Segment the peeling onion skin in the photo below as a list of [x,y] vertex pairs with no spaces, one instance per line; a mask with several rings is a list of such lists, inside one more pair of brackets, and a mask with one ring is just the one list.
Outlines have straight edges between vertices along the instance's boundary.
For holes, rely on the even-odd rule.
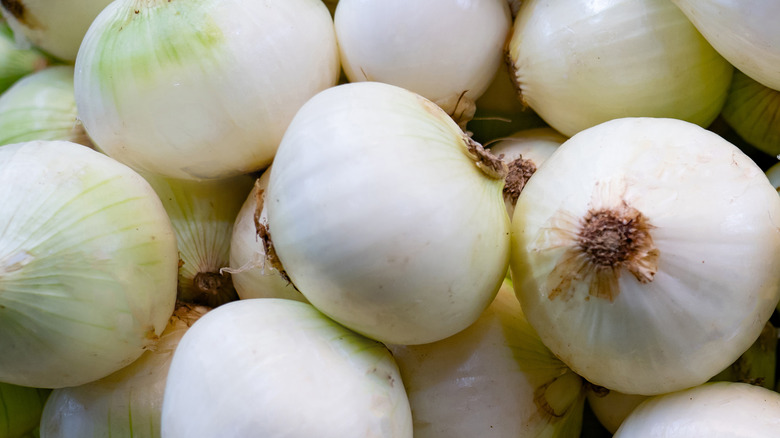
[[140,175],[112,159],[83,145],[62,141],[34,141],[0,146],[0,199],[4,200],[0,214],[0,334],[0,381],[31,387],[54,388],[78,385],[104,377],[137,359],[162,333],[175,305],[178,257],[174,230],[158,196]]
[[507,271],[509,252],[509,222],[502,196],[503,177],[486,162],[505,170],[495,156],[482,162],[470,148],[478,149],[442,109],[420,95],[398,87],[377,82],[359,82],[336,86],[315,96],[297,113],[280,146],[271,171],[266,198],[269,234],[282,265],[294,284],[315,307],[351,329],[379,341],[396,344],[421,344],[446,338],[473,323],[494,298]]
[[594,2],[550,2],[539,0],[523,1],[514,25],[512,36],[508,44],[507,61],[517,86],[519,97],[552,127],[569,137],[584,129],[612,119],[624,117],[664,117],[681,119],[706,127],[717,117],[724,103],[734,67],[715,51],[677,7],[667,0],[614,0]]
[[75,63],[74,85],[78,111],[86,130],[96,146],[107,154],[137,170],[172,178],[201,180],[226,178],[263,169],[270,164],[286,127],[299,107],[314,94],[337,83],[339,72],[338,50],[331,15],[323,2],[308,0],[222,0],[169,1],[165,0],[118,0],[105,8],[95,20],[85,36]]
[[650,438],[684,438],[695,437],[728,438],[738,437],[767,438],[776,437],[780,426],[780,394],[765,388],[744,383],[732,382],[713,382],[677,392],[655,396],[641,403],[626,418],[614,435],[615,438],[645,437]]
[[[675,119],[627,118],[610,121],[579,133],[562,144],[527,183],[519,199],[512,222],[512,251],[511,268],[515,289],[528,318],[547,346],[576,372],[594,384],[625,393],[649,395],[673,391],[703,383],[735,361],[757,339],[780,298],[780,278],[776,275],[780,260],[780,199],[761,169],[740,150],[717,135],[695,125]],[[584,219],[606,209],[641,221],[593,232],[583,235]],[[643,242],[620,240],[621,232],[641,234]],[[612,238],[619,250],[603,251]],[[625,250],[626,261],[613,260]]]
[[384,345],[352,332],[323,315],[309,304],[287,299],[259,298],[234,301],[215,308],[201,318],[187,331],[177,347],[170,367],[163,401],[161,430],[163,438],[218,437],[311,438],[412,438],[412,418],[407,396],[395,360]]

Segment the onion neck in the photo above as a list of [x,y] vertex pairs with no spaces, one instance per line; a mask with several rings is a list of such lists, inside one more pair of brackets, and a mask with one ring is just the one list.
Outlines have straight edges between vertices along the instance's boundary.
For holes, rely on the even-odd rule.
[[479,143],[474,140],[469,136],[464,134],[463,138],[470,156],[475,162],[478,168],[486,175],[491,178],[504,181],[509,171],[507,164],[499,157],[493,154]]

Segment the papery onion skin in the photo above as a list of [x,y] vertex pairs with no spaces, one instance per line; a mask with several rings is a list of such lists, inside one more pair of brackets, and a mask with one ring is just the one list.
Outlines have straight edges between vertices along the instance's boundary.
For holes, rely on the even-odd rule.
[[780,34],[777,30],[777,23],[780,18],[780,4],[774,1],[754,0],[671,0],[691,21],[714,48],[735,67],[763,85],[776,90],[780,90]]
[[74,68],[70,65],[55,65],[30,74],[20,79],[0,96],[0,145],[35,140],[63,140],[77,143],[92,147],[91,142],[78,118],[73,87]]
[[269,234],[282,265],[294,284],[315,307],[351,329],[382,342],[398,344],[417,344],[437,341],[458,332],[476,320],[493,299],[506,273],[509,253],[509,223],[502,197],[503,176],[489,175],[488,163],[499,166],[499,160],[476,162],[479,145],[470,142],[458,126],[441,108],[419,95],[399,87],[377,82],[359,82],[336,86],[315,96],[299,111],[286,133],[272,167],[266,198]]
[[140,175],[118,162],[82,145],[61,141],[34,141],[0,146],[0,197],[3,201],[0,217],[0,330],[0,381],[26,386],[50,388],[78,385],[104,377],[135,360],[162,332],[173,309],[176,295],[177,253],[175,236],[169,219],[157,195]]
[[[626,393],[651,395],[701,384],[735,361],[756,340],[780,298],[780,278],[776,275],[780,259],[780,199],[760,168],[731,143],[695,125],[675,119],[629,118],[610,121],[576,135],[560,146],[529,181],[519,199],[512,222],[513,251],[511,265],[515,288],[528,318],[547,346],[576,372],[595,384]],[[644,226],[651,246],[626,265],[617,265],[616,271],[596,271],[597,265],[584,255],[583,240],[579,240],[588,211],[637,211],[645,225],[635,222],[634,230]]]
[[385,346],[350,331],[326,317],[309,304],[287,299],[259,298],[231,302],[214,309],[197,321],[182,338],[174,355],[165,389],[162,418],[162,438],[202,436],[249,436],[297,438],[319,437],[324,438],[412,438],[412,422],[408,399],[395,361]]
[[257,228],[258,224],[267,224],[267,210],[265,206],[265,196],[270,175],[270,166],[257,179],[251,191],[245,200],[236,216],[230,241],[230,267],[222,270],[231,274],[237,294],[240,299],[254,298],[284,298],[307,302],[306,298],[267,259],[262,237]]
[[459,123],[466,123],[474,114],[474,103],[487,89],[502,61],[503,47],[511,26],[511,12],[506,0],[427,0],[423,4],[415,0],[340,0],[336,9],[335,25],[344,72],[350,82],[365,81],[377,81],[396,85],[417,93],[438,104]]
[[780,423],[780,394],[762,387],[745,383],[729,382],[713,382],[673,393],[656,396],[640,403],[623,422],[615,434],[615,438],[637,437],[658,438],[677,438],[702,437],[723,438],[742,437],[765,438],[776,437]]
[[180,179],[219,179],[260,170],[270,164],[286,126],[299,107],[316,92],[336,84],[339,73],[338,52],[332,18],[323,2],[304,0],[272,0],[261,2],[242,0],[144,1],[118,0],[104,9],[87,32],[76,60],[75,91],[78,110],[84,126],[96,145],[107,154],[137,170]]
[[388,345],[399,366],[410,401],[414,423],[414,438],[526,437],[572,437],[580,435],[585,396],[583,382],[545,347],[525,318],[509,281],[505,281],[495,299],[475,323],[449,338],[429,344],[408,346]]
[[521,99],[551,126],[568,137],[586,128],[620,117],[657,117],[678,118],[706,127],[717,117],[725,100],[734,67],[714,50],[679,9],[666,0],[615,0],[595,2],[548,2],[540,0],[528,0],[523,3],[514,24],[513,33],[508,45],[507,61],[514,75]]
[[53,390],[44,407],[40,421],[40,438],[79,438],[104,436],[160,437],[160,423],[163,399],[169,366],[178,343],[191,325],[211,309],[207,307],[180,303],[171,317],[167,326],[154,346],[145,352],[133,363],[104,378],[78,386]]
[[0,12],[17,35],[19,43],[30,43],[66,63],[71,63],[75,60],[79,47],[88,28],[99,12],[111,2],[110,0],[80,0],[76,2],[64,2],[56,0],[5,0],[0,3]]

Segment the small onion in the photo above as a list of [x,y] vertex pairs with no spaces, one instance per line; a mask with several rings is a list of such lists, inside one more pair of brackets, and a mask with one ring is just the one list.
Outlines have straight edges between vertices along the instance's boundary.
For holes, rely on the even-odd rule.
[[412,420],[408,399],[395,361],[385,346],[350,331],[326,317],[309,304],[287,299],[265,298],[234,301],[214,309],[196,321],[179,342],[170,366],[164,395],[161,428],[163,438],[243,436],[301,438],[412,438]]
[[738,135],[752,146],[770,155],[780,155],[780,91],[769,88],[757,82],[742,72],[737,70],[734,74],[729,93],[722,112],[722,117],[734,130]]
[[178,306],[158,340],[133,363],[110,375],[96,381],[73,387],[55,389],[47,400],[40,419],[40,438],[73,438],[123,436],[156,438],[160,436],[162,404],[169,366],[179,341],[192,324],[210,309],[206,307],[183,304]]
[[266,256],[265,241],[261,236],[265,230],[261,225],[267,223],[267,210],[265,206],[265,196],[270,175],[271,166],[260,175],[236,216],[230,242],[230,267],[221,270],[231,275],[238,297],[242,299],[253,298],[284,298],[307,302],[306,298],[285,278],[282,273],[267,260]]
[[589,385],[586,396],[589,407],[598,421],[609,433],[614,434],[628,415],[640,404],[652,396],[633,394],[627,394],[597,386]]
[[31,44],[64,61],[72,63],[75,59],[80,45],[88,28],[99,12],[109,4],[112,0],[81,0],[74,2],[54,0],[3,0],[0,4],[0,12],[14,31],[20,44],[26,43]]
[[85,128],[96,145],[108,155],[140,171],[181,179],[219,179],[259,170],[270,164],[286,127],[300,105],[317,92],[336,84],[339,73],[338,50],[331,16],[322,1],[300,0],[203,0],[181,1],[157,0],[116,0],[104,9],[87,31],[76,60],[75,91],[78,110]]
[[475,323],[464,330],[444,340],[423,345],[403,346],[389,345],[398,365],[409,397],[414,423],[414,438],[526,437],[577,437],[581,430],[585,395],[582,379],[570,370],[546,348],[525,318],[509,281],[505,281],[495,299]]
[[0,437],[11,438],[34,436],[34,431],[38,430],[44,405],[51,392],[49,389],[35,388],[14,385],[0,382]]
[[671,0],[691,21],[712,46],[735,67],[765,86],[780,91],[780,34],[777,30],[777,24],[780,19],[780,3],[775,1],[757,0]]
[[125,165],[82,145],[64,141],[30,141],[0,147],[0,256],[0,372],[0,381],[26,386],[49,388],[79,385],[104,377],[136,360],[161,334],[174,308],[178,257],[174,231],[159,198],[144,179]]
[[780,299],[780,227],[780,199],[761,169],[733,144],[699,126],[676,119],[626,118],[607,122],[581,132],[563,143],[529,180],[520,197],[512,219],[512,279],[526,315],[546,345],[572,369],[592,383],[625,393],[650,395],[677,390],[703,383],[735,361],[758,337]]
[[474,115],[474,102],[487,89],[502,61],[504,45],[511,26],[511,14],[506,0],[427,0],[423,2],[415,0],[340,0],[335,15],[335,27],[344,71],[350,82],[365,81],[379,81],[402,87],[419,94],[439,105],[459,123],[466,123]]
[[35,140],[64,140],[92,147],[91,142],[78,118],[76,107],[73,84],[74,70],[70,65],[56,65],[32,73],[22,78],[0,96],[0,145]]
[[225,179],[201,181],[174,179],[151,175],[144,175],[160,198],[171,220],[176,235],[180,261],[178,281],[178,300],[214,307],[239,298],[230,274],[220,270],[229,263],[231,237],[233,233],[233,224],[240,208],[252,186],[253,180],[250,176],[243,175]]
[[720,438],[746,437],[757,438],[773,438],[777,436],[780,425],[780,394],[762,387],[739,382],[713,382],[677,392],[655,396],[643,402],[633,410],[615,433],[614,438],[644,437],[649,438],[684,438],[697,437]]
[[50,64],[48,57],[35,48],[22,48],[15,42],[13,33],[7,23],[0,19],[0,93],[2,93],[17,81],[28,74],[44,68]]
[[567,136],[608,120],[623,117],[664,117],[681,119],[706,127],[717,117],[724,103],[734,67],[715,51],[677,7],[667,0],[620,0],[565,2],[527,0],[522,3],[508,47],[508,61],[523,101],[551,126]]
[[507,166],[468,137],[442,109],[420,95],[393,85],[376,82],[360,82],[340,85],[321,92],[302,107],[285,134],[271,170],[266,201],[270,239],[284,270],[297,288],[319,310],[353,330],[380,341],[395,344],[421,344],[446,338],[473,323],[494,298],[506,273],[509,254],[509,222],[501,192]]

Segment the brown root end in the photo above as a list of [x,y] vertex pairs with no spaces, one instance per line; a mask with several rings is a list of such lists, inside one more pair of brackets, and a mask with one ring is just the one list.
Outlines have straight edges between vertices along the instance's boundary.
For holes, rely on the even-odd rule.
[[494,179],[505,180],[509,170],[507,164],[499,157],[492,153],[481,144],[477,142],[467,135],[464,134],[463,138],[469,152],[475,161],[478,168],[489,177]]
[[522,156],[508,163],[508,172],[505,178],[506,182],[503,190],[504,198],[514,206],[519,198],[520,195],[528,180],[535,172],[537,167],[533,161],[524,159],[523,160]]
[[193,296],[191,301],[196,304],[207,306],[212,308],[231,301],[237,300],[238,296],[229,273],[220,274],[219,272],[199,272],[193,279]]

